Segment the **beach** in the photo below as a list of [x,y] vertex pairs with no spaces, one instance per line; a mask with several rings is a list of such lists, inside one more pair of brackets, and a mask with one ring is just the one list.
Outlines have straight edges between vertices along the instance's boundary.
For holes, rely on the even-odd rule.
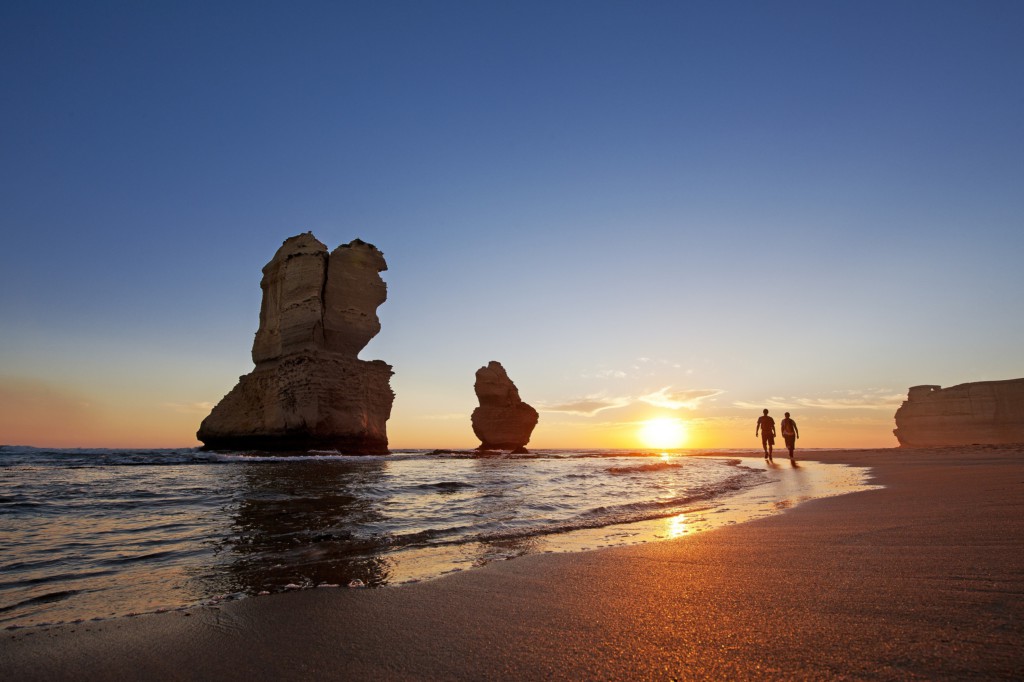
[[876,489],[806,502],[781,514],[661,542],[574,553],[531,555],[422,583],[382,589],[315,589],[169,613],[5,631],[0,646],[0,668],[8,679],[249,679],[1016,679],[1024,672],[1024,446],[974,446],[917,450],[892,449],[814,452],[815,460],[871,467]]

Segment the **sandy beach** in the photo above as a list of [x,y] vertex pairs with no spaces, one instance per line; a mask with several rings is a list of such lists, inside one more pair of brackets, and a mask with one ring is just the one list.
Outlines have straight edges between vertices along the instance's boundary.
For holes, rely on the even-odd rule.
[[577,553],[529,556],[419,584],[376,590],[319,589],[163,614],[5,631],[0,642],[0,668],[8,680],[202,679],[979,679],[1021,679],[1024,667],[1024,447],[978,446],[924,450],[862,450],[813,453],[819,461],[870,466],[883,488],[804,503],[780,515],[663,542]]

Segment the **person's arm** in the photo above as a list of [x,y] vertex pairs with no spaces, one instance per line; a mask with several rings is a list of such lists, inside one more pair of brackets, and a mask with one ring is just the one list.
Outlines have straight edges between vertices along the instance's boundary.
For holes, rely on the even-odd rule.
[[795,421],[792,422],[794,433],[797,439],[799,438],[799,432]]
[[757,436],[759,432],[759,430],[761,426],[761,420],[760,418],[757,420],[757,424],[755,430],[755,436]]

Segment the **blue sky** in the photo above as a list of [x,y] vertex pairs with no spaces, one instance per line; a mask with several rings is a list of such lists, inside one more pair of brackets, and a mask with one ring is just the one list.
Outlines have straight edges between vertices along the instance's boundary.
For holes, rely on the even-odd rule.
[[359,237],[380,247],[388,262],[389,300],[378,310],[384,328],[361,355],[393,364],[396,400],[388,434],[398,447],[472,446],[473,372],[491,360],[501,360],[526,400],[542,411],[533,446],[627,446],[640,421],[659,415],[688,423],[693,446],[755,446],[752,426],[761,405],[798,416],[805,446],[894,445],[892,415],[909,386],[1022,377],[1024,218],[1024,6],[1016,2],[710,2],[70,3],[6,2],[0,12],[3,106],[0,110],[0,408],[0,441],[40,444],[188,445],[204,413],[252,366],[248,355],[258,320],[260,270],[287,236],[310,230],[331,248]]

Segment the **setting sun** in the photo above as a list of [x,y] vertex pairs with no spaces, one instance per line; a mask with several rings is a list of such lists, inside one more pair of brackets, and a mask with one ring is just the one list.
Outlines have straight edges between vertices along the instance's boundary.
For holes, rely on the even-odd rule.
[[644,421],[639,432],[639,436],[644,445],[651,448],[661,448],[670,449],[682,447],[687,437],[685,426],[681,420],[674,418],[657,418]]

